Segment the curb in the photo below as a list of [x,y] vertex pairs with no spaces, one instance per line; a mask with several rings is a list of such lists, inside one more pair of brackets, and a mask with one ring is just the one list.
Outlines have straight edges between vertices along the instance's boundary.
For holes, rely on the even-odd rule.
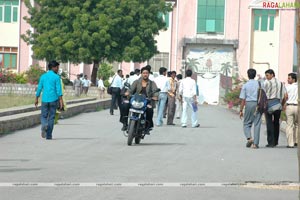
[[[0,136],[2,136],[10,133],[14,131],[30,128],[39,124],[40,124],[40,117],[41,113],[40,109],[38,110],[34,109],[36,110],[33,111],[11,115],[0,117]],[[68,106],[68,109],[60,114],[61,115],[65,118],[68,118],[76,115],[81,113],[99,111],[99,110],[109,108],[111,100],[109,99],[105,99],[107,100],[99,100],[87,101],[78,103],[74,103]]]

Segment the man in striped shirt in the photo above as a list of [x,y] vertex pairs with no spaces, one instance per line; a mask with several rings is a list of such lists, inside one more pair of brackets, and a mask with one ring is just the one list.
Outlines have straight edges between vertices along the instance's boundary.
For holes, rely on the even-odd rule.
[[[266,79],[264,83],[264,87],[268,100],[268,108],[272,105],[279,104],[280,102],[283,106],[285,102],[284,94],[285,96],[286,91],[285,87],[276,77],[275,79],[275,75],[274,70],[270,69],[265,72]],[[280,108],[271,113],[268,112],[265,114],[267,127],[267,139],[268,145],[267,143],[266,147],[274,147],[278,145],[279,134],[280,130],[280,124],[279,122],[281,114],[281,110]]]

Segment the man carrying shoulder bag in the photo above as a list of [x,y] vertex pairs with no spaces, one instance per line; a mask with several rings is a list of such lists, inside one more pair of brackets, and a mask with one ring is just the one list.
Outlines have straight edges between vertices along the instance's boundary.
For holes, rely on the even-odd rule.
[[284,105],[286,100],[284,97],[285,97],[286,89],[282,82],[280,82],[276,77],[275,79],[275,75],[274,70],[270,69],[265,72],[266,79],[264,83],[264,87],[268,100],[268,110],[265,115],[266,119],[267,129],[267,139],[268,145],[267,143],[266,147],[274,147],[278,145],[278,142],[280,130],[280,125],[279,121],[281,115],[282,105]]

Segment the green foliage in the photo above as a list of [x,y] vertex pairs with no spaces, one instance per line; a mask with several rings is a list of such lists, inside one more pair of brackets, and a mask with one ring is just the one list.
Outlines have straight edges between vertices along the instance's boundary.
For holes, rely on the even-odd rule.
[[16,81],[16,74],[12,72],[8,69],[4,69],[0,68],[0,83],[15,83]]
[[30,84],[38,84],[39,79],[41,75],[45,73],[45,72],[41,67],[37,65],[30,66],[30,69],[25,72],[26,76],[27,74],[27,79]]
[[56,60],[63,62],[81,63],[95,63],[91,81],[96,77],[98,64],[104,60],[113,61],[126,61],[141,62],[150,59],[157,51],[155,36],[160,30],[165,29],[166,24],[159,15],[161,13],[165,14],[171,11],[171,6],[163,0],[87,0],[66,0],[62,1],[54,0],[35,0],[35,7],[31,5],[29,0],[25,0],[25,3],[28,8],[30,17],[23,17],[35,30],[34,33],[28,30],[22,37],[24,41],[32,45],[34,55],[37,59]]
[[105,80],[106,82],[109,78],[110,77],[114,75],[114,73],[112,65],[111,65],[107,63],[102,63],[99,68],[97,73],[97,77],[102,77],[105,85]]
[[16,83],[20,84],[24,84],[27,83],[27,77],[25,73],[19,73],[21,74],[16,74],[15,79]]
[[109,87],[110,84],[108,80],[105,80],[104,83],[104,85],[106,88]]
[[63,82],[63,83],[66,87],[66,85],[71,85],[72,87],[73,84],[70,80],[65,72],[62,72],[61,74],[61,78]]
[[239,86],[237,86],[233,89],[229,91],[227,91],[229,92],[225,94],[224,98],[223,98],[226,103],[232,103],[234,107],[235,106],[238,106],[240,104],[240,100],[239,96],[241,91],[241,86],[237,85]]

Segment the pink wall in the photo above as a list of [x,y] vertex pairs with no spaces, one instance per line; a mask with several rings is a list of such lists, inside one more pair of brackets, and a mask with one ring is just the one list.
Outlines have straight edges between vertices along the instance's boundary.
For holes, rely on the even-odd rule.
[[226,0],[225,13],[224,27],[225,31],[225,39],[233,40],[237,40],[238,39],[239,21],[239,11],[240,1],[245,1],[243,0]]
[[295,16],[295,10],[280,10],[280,33],[279,40],[280,38],[279,53],[279,73],[277,77],[282,81],[286,81],[288,74],[292,72],[293,68],[293,57],[295,36],[294,31],[295,26],[294,22]]
[[[177,69],[178,74],[180,72],[182,56],[182,52],[183,40],[184,37],[188,37],[190,38],[195,36],[196,34],[196,23],[197,13],[196,15],[197,9],[197,0],[191,0],[187,1],[177,1],[177,2],[174,7],[173,11],[172,26],[173,30],[172,31],[172,35],[171,64],[171,70],[173,70]],[[177,34],[176,30],[177,22],[177,18],[178,16],[178,35],[175,34]],[[179,10],[177,15],[177,6]],[[177,50],[176,47],[176,41],[177,43]],[[177,42],[176,40],[177,37]]]
[[[20,37],[20,46],[19,53],[20,51],[19,58],[19,72],[22,72],[27,70],[31,64],[30,62],[29,64],[29,47]],[[25,5],[24,1],[21,1],[21,7],[20,16],[19,21],[20,19],[20,35],[26,33],[26,31],[30,29],[30,27],[23,18],[24,16],[28,16],[27,8]]]
[[250,29],[251,17],[251,10],[252,9],[248,8],[250,0],[246,1],[242,0],[240,0],[240,19],[238,35],[239,42],[239,46],[237,50],[237,60],[239,68],[239,75],[246,78],[247,76],[247,71],[249,68],[249,62],[250,46],[251,44],[249,40],[251,35]]

